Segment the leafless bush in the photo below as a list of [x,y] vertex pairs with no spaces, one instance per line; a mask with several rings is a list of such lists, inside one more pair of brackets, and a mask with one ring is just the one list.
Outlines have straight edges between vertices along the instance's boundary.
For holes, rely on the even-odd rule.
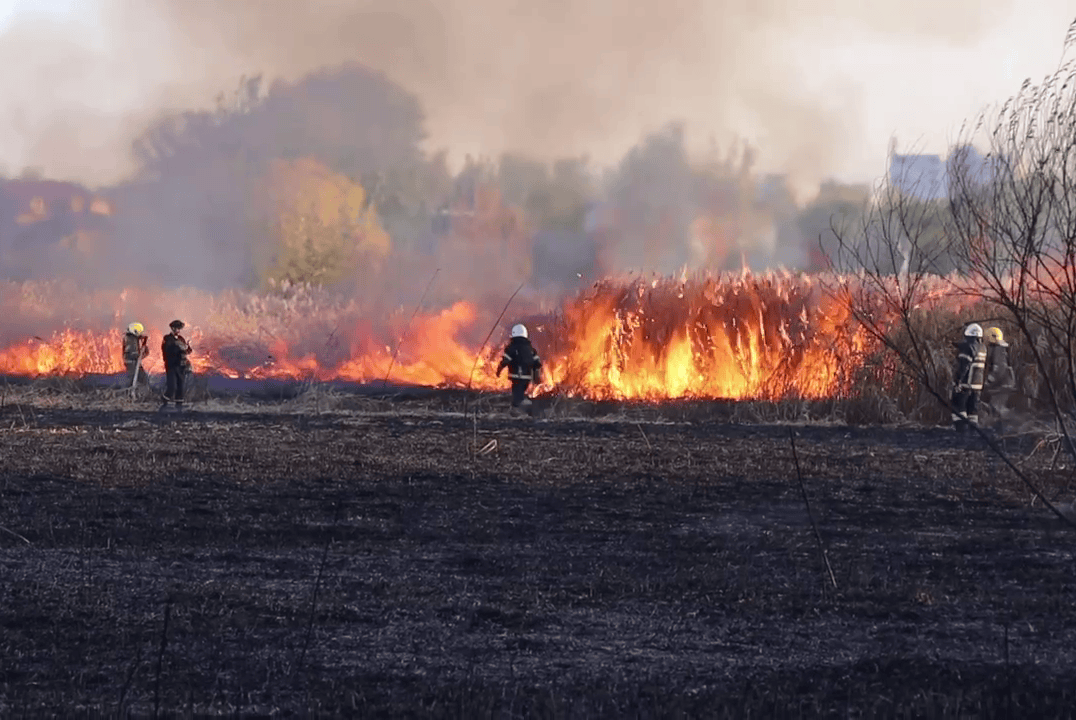
[[[983,113],[948,161],[944,200],[920,200],[921,179],[903,177],[881,183],[876,201],[859,227],[834,229],[840,245],[834,265],[861,280],[857,286],[842,275],[829,288],[897,362],[892,368],[938,401],[939,408],[947,407],[949,385],[938,338],[939,295],[930,291],[929,279],[948,272],[947,309],[961,308],[960,323],[990,319],[1015,327],[1022,342],[1021,354],[1036,369],[1036,397],[1046,399],[1055,419],[1057,432],[1075,459],[1076,451],[1066,420],[1076,412],[1076,99],[1076,60],[1062,60],[1059,69],[1039,86],[1028,81],[996,114]],[[1010,468],[1052,512],[1065,518],[987,435],[982,435]],[[971,142],[981,136],[989,151],[981,158]],[[1065,52],[1076,39],[1076,22],[1070,29]],[[935,197],[936,187],[923,194]]]
[[[963,274],[971,280],[964,289],[969,295],[997,308],[1022,339],[1023,351],[1034,371],[1034,392],[1047,402],[1070,453],[1076,454],[1067,421],[1076,418],[1076,83],[1076,57],[1069,57],[1076,41],[1076,22],[1070,28],[1059,68],[1037,85],[1027,79],[1017,94],[996,110],[984,113],[965,129],[966,142],[950,162],[950,211],[946,216],[946,236]],[[970,144],[977,140],[988,148],[985,160],[979,161]]]

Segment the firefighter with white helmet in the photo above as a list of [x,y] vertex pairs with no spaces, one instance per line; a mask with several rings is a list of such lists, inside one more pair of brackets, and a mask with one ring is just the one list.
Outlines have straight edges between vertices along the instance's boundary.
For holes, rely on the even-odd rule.
[[512,389],[512,408],[529,407],[531,403],[526,393],[531,383],[537,384],[541,382],[542,362],[537,352],[529,340],[527,327],[522,324],[515,324],[511,330],[511,339],[504,351],[496,372],[498,378],[507,367]]
[[986,334],[987,352],[985,367],[985,378],[983,390],[983,401],[998,418],[999,427],[1007,411],[1009,398],[1015,386],[1015,374],[1009,358],[1009,345],[1005,342],[1002,330],[996,326],[988,329]]
[[987,350],[983,340],[983,329],[978,323],[972,323],[965,328],[963,341],[956,343],[957,361],[954,373],[954,386],[951,398],[953,424],[958,432],[964,432],[972,425],[978,425],[978,407],[984,381]]
[[127,327],[123,340],[123,359],[126,371],[127,387],[133,388],[138,387],[149,387],[148,377],[141,365],[141,361],[149,355],[148,340],[144,326],[138,322],[132,322]]

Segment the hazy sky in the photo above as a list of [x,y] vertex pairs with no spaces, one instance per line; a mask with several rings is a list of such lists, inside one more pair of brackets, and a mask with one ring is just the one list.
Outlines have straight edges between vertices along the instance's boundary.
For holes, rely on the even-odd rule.
[[379,0],[0,0],[0,167],[12,173],[29,164],[50,174],[95,184],[111,182],[129,171],[129,143],[148,119],[163,109],[207,104],[219,91],[232,89],[244,71],[296,77],[320,65],[354,59],[380,69],[418,95],[427,111],[431,147],[448,147],[454,157],[512,149],[545,156],[589,153],[597,162],[614,162],[645,132],[680,117],[701,143],[714,134],[722,143],[735,135],[754,140],[768,169],[788,172],[809,183],[828,176],[867,181],[883,173],[889,138],[896,134],[901,145],[942,153],[964,119],[1014,93],[1026,76],[1038,80],[1056,66],[1068,25],[1076,16],[1070,0],[952,0],[869,3],[855,0]]

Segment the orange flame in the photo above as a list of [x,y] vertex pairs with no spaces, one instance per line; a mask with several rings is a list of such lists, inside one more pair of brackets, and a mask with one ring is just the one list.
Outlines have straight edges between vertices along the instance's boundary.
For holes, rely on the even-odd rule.
[[[647,282],[604,281],[565,303],[558,314],[525,318],[547,370],[541,391],[557,390],[575,396],[616,399],[833,397],[847,390],[870,342],[841,304],[822,292],[811,277],[745,275],[736,277],[708,277],[676,282],[664,278]],[[333,307],[340,325],[326,336],[313,337],[331,311],[316,304],[291,304],[283,321],[260,299],[224,317],[217,301],[203,322],[191,322],[195,372],[238,377],[370,382],[503,389],[508,382],[495,374],[503,336],[480,350],[479,345],[493,316],[462,300],[438,312],[417,316],[410,324]],[[67,327],[44,339],[33,337],[0,350],[0,373],[27,376],[73,373],[123,373],[120,329],[98,330]],[[164,371],[156,338],[144,366],[153,375]],[[279,331],[265,340],[264,323]]]
[[23,342],[0,351],[0,372],[10,375],[30,376],[61,374],[114,373],[123,371],[122,350],[120,343],[121,334],[117,330],[103,335],[70,329],[65,329],[55,333],[48,339],[34,336]]
[[810,398],[833,396],[845,388],[867,342],[866,334],[855,327],[844,306],[822,295],[806,281],[799,284],[752,278],[723,282],[712,279],[693,283],[637,282],[629,286],[601,283],[590,293],[566,309],[567,335],[574,343],[565,357],[556,364],[555,371],[565,388],[590,397],[652,400],[687,397],[731,398],[796,396]]

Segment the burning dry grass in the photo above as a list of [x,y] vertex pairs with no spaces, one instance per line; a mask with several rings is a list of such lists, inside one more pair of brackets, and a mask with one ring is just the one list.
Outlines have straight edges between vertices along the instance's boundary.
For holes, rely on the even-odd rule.
[[[547,364],[547,380],[538,393],[554,411],[568,400],[612,403],[733,400],[756,401],[736,411],[773,419],[834,418],[849,422],[945,421],[946,409],[853,319],[846,304],[828,292],[836,278],[772,273],[617,280],[602,281],[562,303],[560,312],[539,314],[522,304],[505,315],[506,325],[523,318]],[[188,322],[197,373],[235,378],[286,380],[308,394],[317,409],[338,407],[340,401],[323,395],[328,381],[504,391],[507,382],[494,376],[502,336],[481,347],[496,318],[496,309],[480,308],[464,300],[412,316],[413,308],[370,308],[357,300],[306,287],[280,287],[275,295],[228,291],[217,296],[188,289],[158,292],[132,288],[112,295],[58,283],[9,283],[0,287],[0,306],[6,318],[0,328],[0,372],[21,377],[74,377],[122,372],[121,333],[128,321],[138,320],[150,328],[152,353],[144,365],[152,375],[164,372],[155,344],[169,321],[178,316]],[[936,278],[928,287],[912,329],[925,346],[930,384],[944,393],[948,387],[955,341],[966,321],[989,322],[998,312],[986,306],[971,306],[952,279]],[[1033,409],[1041,384],[1027,349],[1014,342],[1013,355],[1021,385],[1016,402],[1022,410]],[[856,279],[842,278],[847,290],[859,292]]]
[[812,277],[768,274],[761,276],[700,276],[679,281],[667,279],[601,282],[564,306],[554,347],[565,342],[569,347],[563,355],[554,351],[556,379],[570,393],[591,397],[661,400],[672,398],[819,398],[840,395],[849,388],[853,372],[866,348],[866,335],[853,323],[843,304],[825,294]]
[[[467,385],[481,341],[494,319],[493,312],[463,300],[409,320],[406,307],[387,311],[306,287],[282,288],[282,294],[262,295],[234,291],[212,296],[188,290],[156,293],[131,289],[112,295],[85,293],[61,284],[10,283],[0,290],[0,305],[12,321],[0,329],[0,367],[9,373],[27,375],[122,371],[119,340],[123,325],[134,318],[160,333],[176,315],[188,321],[200,369],[234,376],[373,381],[388,375],[391,381],[428,385]],[[604,281],[562,303],[560,313],[538,315],[517,303],[508,317],[528,316],[557,388],[586,397],[661,399],[676,397],[771,397],[789,394],[820,397],[833,394],[843,382],[842,367],[861,348],[861,340],[838,304],[825,298],[812,278],[770,275],[703,277],[674,281],[667,278]],[[488,347],[482,353],[471,384],[479,388],[498,386],[492,372],[499,352]],[[157,356],[146,362],[151,371],[159,371]]]

